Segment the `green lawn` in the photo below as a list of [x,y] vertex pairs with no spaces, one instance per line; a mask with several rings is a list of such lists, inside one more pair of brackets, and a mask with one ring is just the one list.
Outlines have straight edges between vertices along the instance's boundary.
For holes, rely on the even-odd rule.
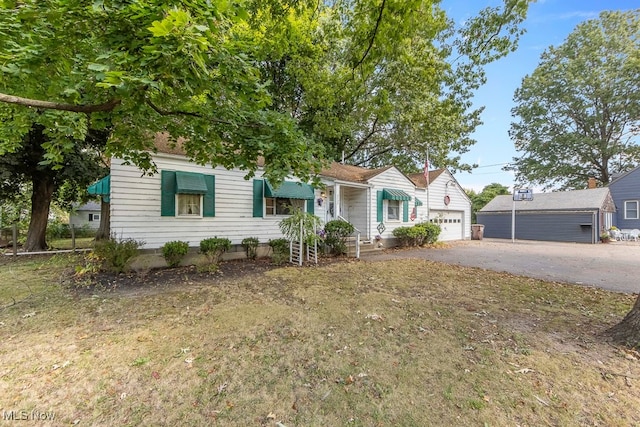
[[53,412],[58,425],[121,425],[328,426],[540,426],[620,426],[639,425],[640,369],[637,352],[612,347],[597,334],[621,319],[634,302],[632,296],[417,260],[378,262],[345,262],[316,267],[274,269],[264,274],[232,279],[212,278],[207,281],[177,274],[173,285],[116,290],[71,290],[59,282],[83,262],[78,255],[4,261],[0,262],[0,340],[0,407],[5,410]]

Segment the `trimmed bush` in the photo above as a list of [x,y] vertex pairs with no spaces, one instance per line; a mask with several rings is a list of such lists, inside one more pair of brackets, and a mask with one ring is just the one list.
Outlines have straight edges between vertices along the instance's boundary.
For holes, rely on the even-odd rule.
[[342,220],[331,220],[325,224],[324,230],[325,234],[324,240],[326,245],[330,252],[336,255],[341,255],[347,253],[347,246],[346,242],[348,237],[355,231],[355,227],[349,222]]
[[441,230],[439,225],[425,222],[426,223],[420,223],[410,227],[401,227],[394,229],[392,234],[399,240],[399,245],[404,247],[411,246],[420,246],[424,244],[431,244],[436,242]]
[[100,241],[95,244],[94,253],[103,263],[103,267],[108,270],[113,272],[120,273],[124,271],[129,261],[137,255],[140,247],[144,245],[144,242],[135,240],[130,238],[122,239],[118,239],[113,236],[109,239]]
[[423,229],[424,239],[420,244],[432,244],[436,242],[441,232],[441,228],[438,224],[426,222],[422,222],[424,223],[419,223],[414,226]]
[[169,267],[177,267],[188,253],[189,247],[188,243],[183,241],[171,241],[164,244],[162,248],[162,253]]
[[210,264],[215,265],[219,263],[221,257],[224,253],[230,249],[231,245],[231,241],[226,238],[219,238],[215,237],[211,238],[205,239],[200,242],[200,252],[206,256]]
[[278,265],[282,264],[289,259],[289,241],[284,238],[275,239],[269,240],[269,243],[268,243],[272,250],[272,262]]
[[241,243],[244,249],[245,249],[246,257],[249,259],[255,260],[257,256],[257,250],[259,243],[259,239],[256,237],[248,237],[243,239]]

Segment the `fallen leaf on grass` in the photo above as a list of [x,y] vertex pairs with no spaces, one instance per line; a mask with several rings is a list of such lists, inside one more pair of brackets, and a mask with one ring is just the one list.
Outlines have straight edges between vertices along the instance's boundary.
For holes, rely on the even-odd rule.
[[28,318],[32,317],[36,315],[36,314],[35,310],[34,312],[27,313],[22,316],[22,318]]
[[524,368],[517,371],[515,371],[515,373],[524,374],[532,372],[536,372],[532,369],[528,368]]
[[226,382],[218,386],[217,391],[218,394],[220,394],[224,392],[228,386],[228,383]]
[[366,317],[366,319],[368,319],[376,321],[382,321],[383,319],[383,317],[382,316],[375,313],[371,313],[373,314],[368,314]]
[[160,378],[160,374],[156,371],[154,371],[153,373],[152,371],[152,376],[154,379],[158,379]]

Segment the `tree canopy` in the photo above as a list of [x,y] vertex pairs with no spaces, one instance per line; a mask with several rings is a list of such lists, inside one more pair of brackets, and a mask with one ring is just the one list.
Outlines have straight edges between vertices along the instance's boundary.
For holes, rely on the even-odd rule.
[[472,203],[472,223],[476,223],[476,213],[486,205],[494,198],[499,195],[509,195],[511,193],[508,187],[498,183],[493,183],[484,187],[479,194],[472,190],[464,190],[469,197]]
[[609,183],[612,173],[625,171],[638,164],[640,155],[637,139],[640,122],[640,11],[626,11],[604,12],[596,19],[579,24],[559,47],[550,47],[542,54],[539,65],[531,75],[525,77],[514,97],[516,105],[512,111],[517,121],[511,124],[510,134],[521,156],[516,158],[510,168],[515,171],[517,182],[540,185],[546,188],[573,189],[586,188],[588,177],[595,177],[602,186]]
[[429,145],[433,164],[463,167],[454,154],[464,152],[473,142],[469,136],[479,122],[479,111],[471,108],[472,91],[484,82],[483,66],[515,49],[529,0],[508,0],[500,7],[486,9],[458,29],[433,0],[370,0],[322,2],[307,0],[273,0],[238,2],[227,0],[152,1],[0,0],[0,155],[17,150],[34,124],[43,125],[48,139],[44,161],[59,167],[74,141],[81,141],[89,129],[111,131],[105,153],[123,158],[153,172],[148,151],[153,151],[153,133],[164,132],[184,141],[185,152],[194,162],[242,168],[251,176],[261,156],[265,161],[267,176],[277,182],[292,173],[306,180],[320,169],[322,160],[338,159],[344,154],[350,163],[374,165],[400,155],[420,161]]

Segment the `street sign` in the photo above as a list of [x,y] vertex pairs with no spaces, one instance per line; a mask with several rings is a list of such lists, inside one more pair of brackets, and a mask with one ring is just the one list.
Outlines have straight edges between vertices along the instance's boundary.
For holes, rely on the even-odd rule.
[[533,199],[533,190],[531,189],[516,189],[518,190],[514,190],[513,197],[513,201],[532,201]]

